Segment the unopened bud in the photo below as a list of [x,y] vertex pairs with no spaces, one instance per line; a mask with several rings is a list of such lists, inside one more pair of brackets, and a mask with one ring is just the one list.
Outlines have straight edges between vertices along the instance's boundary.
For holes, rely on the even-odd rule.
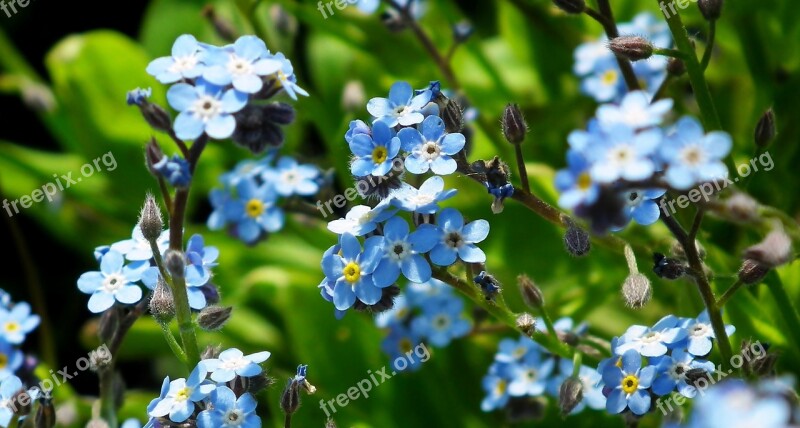
[[139,227],[145,239],[152,243],[158,239],[163,230],[163,221],[160,209],[152,194],[148,193],[141,211],[139,219]]
[[678,58],[669,58],[667,65],[667,71],[669,75],[676,77],[682,76],[686,71],[686,67],[684,61]]
[[744,251],[744,259],[751,259],[768,268],[774,268],[789,262],[792,258],[792,243],[790,239],[783,230],[772,230],[760,243],[750,247]]
[[711,378],[710,375],[705,369],[701,368],[692,368],[685,372],[685,377],[688,384],[692,385],[696,385],[702,381],[705,381],[706,386]]
[[524,301],[527,305],[533,308],[542,308],[544,305],[544,299],[543,294],[541,291],[527,275],[522,274],[517,277],[517,282]]
[[660,253],[653,253],[654,263],[653,272],[660,277],[665,279],[674,280],[683,276],[686,272],[686,266],[680,260],[673,258],[669,258]]
[[754,375],[759,377],[770,376],[774,374],[774,369],[778,356],[775,352],[769,352],[770,348],[770,344],[763,344],[757,340],[754,344],[750,340],[742,341],[741,348],[741,354],[747,356],[752,356],[752,358],[745,358],[743,362],[743,369],[746,375]]
[[648,59],[653,55],[654,49],[653,45],[645,38],[638,36],[621,36],[610,40],[608,43],[608,48],[617,56],[628,60],[632,62]]
[[752,223],[758,219],[758,213],[759,205],[757,201],[745,193],[741,192],[737,192],[725,201],[723,207],[726,218],[739,223]]
[[640,309],[646,305],[650,300],[652,296],[652,289],[649,279],[645,276],[639,273],[632,273],[625,280],[622,287],[622,294],[626,305],[634,309]]
[[183,278],[185,274],[185,268],[186,264],[185,257],[184,253],[179,250],[168,249],[166,253],[164,262],[167,270],[173,278]]
[[483,293],[486,300],[494,300],[497,294],[499,294],[501,290],[501,286],[498,280],[493,276],[489,274],[485,271],[481,271],[480,273],[473,278],[474,282],[480,287]]
[[742,264],[739,270],[738,277],[741,282],[746,285],[754,285],[760,283],[769,272],[769,268],[764,266],[753,260],[749,259],[745,259]]
[[458,102],[454,99],[448,99],[445,107],[442,113],[442,118],[445,125],[445,129],[447,133],[458,133],[462,131],[464,127],[463,111]]
[[578,226],[571,220],[567,220],[568,226],[565,232],[563,240],[566,249],[569,254],[576,257],[582,257],[589,253],[591,246],[590,238],[588,232],[587,232]]
[[759,147],[764,148],[768,147],[775,137],[777,132],[776,127],[774,111],[771,108],[765,112],[759,120],[756,127],[754,136],[755,144]]
[[561,384],[559,392],[559,405],[562,415],[565,416],[569,414],[583,399],[583,383],[577,377],[569,377]]
[[173,297],[171,291],[163,278],[159,275],[156,286],[149,303],[149,309],[152,315],[161,323],[168,323],[175,315],[175,306]]
[[232,311],[232,307],[208,306],[200,311],[199,315],[197,317],[197,322],[200,327],[207,331],[215,331],[221,329],[230,318]]
[[34,428],[51,428],[55,425],[56,419],[56,415],[52,400],[48,395],[43,397],[39,398],[39,405],[34,418]]
[[351,80],[346,83],[342,92],[342,105],[345,110],[352,112],[363,107],[366,102],[365,88],[362,82],[358,80]]
[[517,104],[508,104],[503,114],[502,121],[502,129],[505,139],[509,142],[516,145],[520,144],[524,141],[526,133],[528,132],[528,126],[520,109]]
[[296,412],[300,405],[300,389],[304,389],[309,394],[313,394],[317,389],[306,380],[307,365],[299,365],[297,369],[297,373],[294,377],[290,379],[281,397],[280,404],[282,410],[287,414],[292,414]]
[[723,4],[723,0],[698,0],[698,6],[702,14],[706,20],[711,21],[717,20],[721,15],[722,8]]
[[534,317],[528,313],[524,313],[516,318],[516,328],[526,335],[530,337],[535,330],[536,325],[536,321]]
[[200,356],[200,360],[213,359],[218,358],[222,349],[220,345],[208,345],[203,351]]
[[578,14],[583,13],[586,8],[585,1],[583,0],[553,0],[553,3],[560,9],[567,13],[572,14]]
[[157,177],[160,177],[160,173],[155,169],[154,165],[158,164],[165,156],[159,145],[155,139],[151,137],[151,139],[145,146],[145,163],[147,168],[151,174]]
[[229,42],[233,42],[238,38],[237,33],[232,24],[228,21],[222,18],[217,14],[215,8],[209,4],[202,9],[202,16],[209,20],[218,36],[224,40]]
[[266,388],[270,386],[274,383],[274,379],[268,376],[263,372],[256,376],[251,377],[247,378],[248,382],[247,388],[247,392],[248,392],[254,395],[258,393]]

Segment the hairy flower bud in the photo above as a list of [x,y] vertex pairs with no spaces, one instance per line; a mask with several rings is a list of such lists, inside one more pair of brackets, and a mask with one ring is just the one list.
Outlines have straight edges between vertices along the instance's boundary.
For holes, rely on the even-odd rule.
[[765,267],[774,268],[789,262],[792,258],[792,245],[791,238],[782,230],[772,230],[760,243],[746,249],[744,253],[744,258],[753,260]]
[[516,145],[520,144],[524,141],[526,133],[528,132],[528,126],[518,104],[508,104],[502,116],[502,129],[505,139],[509,142]]
[[197,317],[197,323],[203,330],[210,331],[215,331],[221,329],[227,322],[230,318],[232,311],[232,307],[208,306],[200,311]]
[[560,9],[567,13],[572,14],[578,14],[582,13],[586,9],[586,5],[584,0],[553,0],[553,3]]
[[146,196],[144,204],[140,213],[139,222],[139,226],[143,236],[151,243],[157,241],[163,230],[163,221],[160,209],[152,194],[148,193]]
[[745,259],[740,268],[738,273],[738,277],[741,282],[746,285],[754,285],[760,283],[769,272],[770,269],[760,264],[754,260],[749,259]]
[[442,113],[442,118],[445,125],[445,129],[447,133],[458,133],[462,131],[464,127],[463,111],[458,102],[454,99],[448,99],[445,107]]
[[568,377],[561,385],[559,391],[559,405],[562,415],[562,416],[566,416],[583,400],[583,383],[577,377]]
[[752,223],[758,219],[758,213],[759,205],[757,201],[745,193],[741,192],[737,192],[724,201],[723,210],[724,208],[724,216],[728,219],[740,223]]
[[350,80],[345,85],[342,92],[342,106],[347,111],[354,112],[362,108],[366,101],[365,89],[363,83],[358,80]]
[[778,356],[775,352],[770,352],[770,344],[763,344],[758,341],[754,343],[750,340],[743,340],[741,346],[741,354],[747,356],[752,356],[752,358],[743,358],[743,369],[746,375],[754,375],[759,377],[770,376],[774,374],[774,367],[777,361]]
[[185,255],[182,251],[169,249],[165,254],[164,261],[166,269],[173,278],[183,278],[185,274],[185,265],[186,267]]
[[222,349],[220,345],[208,345],[203,351],[200,356],[200,360],[213,359],[218,358]]
[[646,305],[650,300],[652,296],[652,289],[649,279],[645,276],[639,273],[632,273],[625,280],[622,287],[622,294],[626,305],[634,309],[640,309]]
[[171,291],[163,278],[159,276],[156,287],[149,302],[149,309],[152,315],[161,323],[168,323],[175,315],[175,306],[173,297]]
[[522,274],[517,277],[517,282],[524,301],[527,305],[533,308],[542,308],[544,305],[544,299],[543,294],[541,291],[527,275]]
[[700,381],[703,380],[707,386],[710,379],[710,375],[705,369],[701,368],[693,368],[685,372],[685,377],[688,384],[692,385],[696,385],[699,383],[704,383]]
[[156,170],[155,165],[159,163],[165,156],[155,138],[151,138],[149,142],[145,146],[145,163],[147,168],[152,175],[159,177],[160,173]]
[[573,221],[568,219],[567,221],[568,225],[563,238],[564,244],[567,251],[570,255],[577,257],[582,257],[589,253],[591,247],[591,243],[589,235],[585,230],[576,225]]
[[528,313],[524,313],[517,317],[516,322],[516,327],[526,335],[531,336],[535,330],[536,325],[536,321],[534,317]]
[[473,280],[476,284],[480,286],[486,300],[494,300],[497,294],[499,294],[501,290],[501,285],[497,279],[493,276],[489,274],[485,271],[481,271],[480,273],[473,278]]
[[706,20],[711,21],[717,20],[721,15],[722,8],[723,4],[723,0],[697,0],[698,6],[702,14]]
[[686,267],[679,259],[669,258],[660,253],[653,253],[654,263],[653,272],[660,277],[665,279],[674,280],[683,276],[686,272]]
[[621,36],[610,40],[608,43],[608,48],[617,56],[633,62],[650,58],[653,54],[654,48],[650,41],[640,36]]
[[281,396],[280,403],[281,409],[287,414],[292,414],[296,412],[300,405],[300,397],[299,393],[301,389],[306,391],[309,395],[315,393],[316,388],[308,382],[306,378],[307,370],[307,365],[299,365],[297,369],[297,374],[292,378],[289,381]]
[[678,58],[669,58],[667,65],[667,71],[669,75],[676,77],[682,76],[686,71],[686,67],[684,61]]
[[777,132],[774,112],[770,107],[762,116],[759,120],[756,127],[754,136],[755,144],[759,147],[764,148],[768,147],[775,137]]

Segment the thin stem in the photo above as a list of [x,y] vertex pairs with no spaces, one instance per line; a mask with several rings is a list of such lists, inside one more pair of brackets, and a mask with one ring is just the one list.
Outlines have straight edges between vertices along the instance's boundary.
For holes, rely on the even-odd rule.
[[185,159],[189,154],[189,150],[188,148],[183,140],[179,138],[173,129],[170,129],[168,133],[171,138],[175,143],[181,152]]
[[694,242],[700,229],[704,217],[705,211],[703,208],[698,207],[690,230],[687,237],[687,240]]
[[[619,32],[615,22],[612,9],[608,0],[597,0],[599,12],[605,19],[598,21],[603,27],[609,40],[619,37]],[[629,91],[639,90],[641,87],[630,62],[623,58],[616,56],[617,63],[620,68]],[[590,14],[588,15],[598,19]]]
[[594,19],[604,27],[613,25],[613,23],[609,22],[607,18],[599,12],[588,6],[584,9],[584,13]]
[[187,364],[187,358],[185,353],[181,347],[178,343],[169,327],[168,323],[159,321],[158,323],[160,326],[164,335],[166,341],[172,351],[175,355],[182,363]]
[[114,365],[114,361],[112,358],[112,362],[106,367],[99,371],[100,385],[100,412],[103,418],[109,427],[114,428],[118,427],[117,420],[114,389],[115,374]]
[[790,297],[787,293],[781,280],[777,273],[773,271],[766,282],[775,300],[779,310],[790,331],[794,338],[793,342],[797,347],[800,343],[800,316]]
[[660,48],[653,48],[653,54],[663,56],[680,59],[682,60],[686,58],[686,55],[681,51],[676,49]]
[[159,184],[159,188],[167,210],[168,214],[171,214],[172,210],[172,198],[166,185],[166,182],[162,176],[159,176],[158,179]]
[[664,80],[659,87],[653,97],[652,102],[655,102],[662,99],[666,96],[666,92],[672,82],[673,79],[671,74],[667,74]]
[[709,31],[707,43],[701,62],[701,67],[704,72],[707,68],[711,59],[715,42],[716,34],[716,20],[709,21]]
[[554,324],[546,309],[545,309],[543,305],[540,309],[541,316],[550,335],[557,338],[557,333],[554,327]]
[[528,176],[526,167],[522,151],[521,144],[514,144],[515,150],[515,155],[517,162],[520,177],[523,189],[530,194],[530,188]]
[[292,421],[291,423],[292,418],[292,414],[290,413],[286,413],[285,415],[284,424],[284,428],[291,428],[291,427]]
[[741,288],[745,285],[741,280],[738,280],[726,290],[724,294],[719,298],[716,304],[718,308],[723,308],[729,299]]
[[582,365],[582,355],[584,355],[580,352],[575,352],[574,356],[573,357],[573,369],[572,376],[574,377],[578,377],[580,373],[580,369]]

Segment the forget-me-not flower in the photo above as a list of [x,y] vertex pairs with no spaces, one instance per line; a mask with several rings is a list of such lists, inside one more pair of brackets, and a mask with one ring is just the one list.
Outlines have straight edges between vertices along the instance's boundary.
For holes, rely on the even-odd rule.
[[385,221],[395,215],[396,211],[391,204],[392,199],[385,199],[372,208],[362,205],[354,206],[346,215],[344,219],[340,219],[329,222],[327,228],[332,232],[340,235],[345,233],[349,233],[355,236],[362,236],[373,231],[377,228],[377,224]]
[[281,68],[282,64],[278,61],[269,58],[269,52],[264,41],[255,36],[247,35],[238,38],[232,45],[219,48],[215,47],[208,49],[205,56],[206,67],[203,73],[203,79],[215,85],[222,86],[232,85],[236,90],[245,93],[252,94],[261,90],[263,86],[262,77],[275,73]]
[[322,259],[322,268],[327,278],[336,282],[333,297],[334,306],[339,310],[347,310],[354,304],[357,298],[367,305],[372,305],[378,302],[382,296],[381,288],[377,287],[374,283],[372,276],[380,260],[382,239],[376,236],[366,240],[363,251],[357,237],[345,232],[341,237],[340,243],[341,247],[341,254],[330,254]]
[[237,398],[234,392],[226,386],[219,386],[211,393],[209,401],[212,407],[203,411],[198,415],[197,422],[198,428],[261,428],[261,421],[255,410],[257,405],[256,401],[250,393],[245,393]]
[[[144,237],[138,224],[133,229],[131,239],[120,241],[115,243],[110,246],[110,250],[115,251],[125,256],[126,259],[132,261],[146,261],[153,258],[153,254],[151,246],[148,240]],[[161,254],[169,247],[169,229],[165,229],[156,240],[157,248]],[[105,254],[104,250],[101,255]]]
[[697,183],[722,179],[728,177],[728,170],[723,161],[732,148],[732,141],[730,135],[721,131],[715,131],[705,134],[702,126],[698,120],[692,117],[686,116],[679,120],[672,132],[668,134],[660,149],[660,157],[666,165],[665,179],[673,187],[680,190],[688,189]]
[[266,360],[270,357],[270,353],[265,351],[245,356],[242,351],[236,348],[232,348],[224,351],[216,358],[203,360],[202,364],[206,371],[210,373],[211,380],[221,383],[232,381],[236,376],[245,377],[251,377],[260,374],[262,370],[259,364]]
[[408,223],[400,217],[393,217],[387,221],[383,229],[383,245],[384,253],[373,276],[376,287],[386,287],[395,283],[399,277],[401,271],[408,280],[419,283],[429,280],[432,272],[427,260],[421,254],[428,252],[436,245],[439,238],[439,234],[434,225],[426,224],[421,225],[413,232],[409,233]]
[[173,44],[171,56],[158,58],[149,63],[146,69],[147,73],[153,75],[160,82],[166,84],[173,83],[183,79],[193,79],[199,77],[203,72],[205,68],[202,62],[203,48],[193,35],[180,35]]
[[367,111],[379,121],[383,122],[388,126],[392,128],[398,125],[407,126],[415,125],[421,123],[425,118],[421,111],[431,101],[431,92],[427,90],[415,96],[414,92],[410,84],[406,82],[397,82],[392,85],[388,98],[381,98],[377,97],[370,100],[367,105]]
[[464,135],[457,133],[446,133],[443,120],[437,116],[427,116],[418,129],[412,128],[404,128],[398,132],[398,137],[402,144],[402,149],[410,153],[405,160],[405,166],[408,171],[414,174],[422,174],[430,170],[439,175],[448,175],[456,171],[457,163],[453,157],[464,148],[466,141]]
[[[168,415],[170,420],[177,423],[183,422],[191,416],[195,408],[195,403],[205,399],[215,388],[214,384],[205,382],[206,373],[199,364],[191,373],[188,379],[180,378],[170,382],[166,391],[157,401],[151,403],[148,407],[148,414],[153,417],[164,417]],[[162,392],[166,389],[162,385]],[[166,378],[165,383],[169,380]]]
[[642,359],[640,354],[631,348],[622,355],[620,365],[607,365],[602,374],[603,382],[611,391],[607,398],[606,409],[610,414],[618,414],[629,408],[635,415],[643,415],[650,410],[651,398],[648,391],[655,377],[657,367],[651,365],[641,368]]
[[[687,348],[688,352],[696,356],[701,357],[710,353],[713,341],[716,337],[707,310],[705,310],[695,319],[685,320],[682,327],[686,329]],[[725,333],[729,336],[735,332],[735,327],[731,325],[725,325]]]
[[456,298],[440,301],[435,305],[426,305],[421,315],[413,319],[411,325],[413,331],[417,334],[428,339],[429,342],[435,346],[441,347],[445,347],[454,339],[465,336],[471,330],[471,325],[469,321],[462,316],[463,306],[463,300]]
[[653,383],[652,388],[653,392],[658,395],[666,395],[676,390],[682,395],[688,398],[694,398],[697,393],[697,388],[689,384],[686,374],[689,370],[700,368],[711,374],[715,369],[714,363],[696,358],[691,354],[681,349],[674,349],[670,355],[666,355],[660,358],[656,364],[657,368],[657,375]]
[[254,179],[244,179],[236,186],[238,199],[229,201],[228,212],[237,224],[236,235],[246,243],[253,243],[265,232],[271,233],[280,230],[284,224],[284,213],[276,204],[277,200],[277,193],[272,183],[257,184]]
[[406,184],[392,193],[394,199],[392,203],[404,211],[421,213],[422,214],[435,214],[439,209],[438,203],[452,197],[457,193],[457,189],[452,189],[444,190],[444,180],[438,176],[432,176],[420,185],[419,190],[410,185]]
[[393,161],[400,151],[401,145],[400,139],[395,136],[395,132],[383,122],[376,122],[373,126],[372,135],[365,134],[361,133],[353,136],[349,142],[349,146],[355,157],[351,165],[351,173],[357,176],[366,176],[371,175],[378,176],[382,176],[386,174],[392,169]]
[[673,315],[669,315],[664,317],[660,320],[651,328],[645,326],[635,325],[629,327],[625,334],[621,336],[614,351],[618,355],[623,355],[629,350],[633,349],[645,357],[657,357],[665,355],[669,349],[682,340],[687,336],[686,330],[679,325],[679,319]]
[[488,235],[490,227],[486,220],[476,220],[465,225],[462,214],[453,208],[446,208],[440,212],[437,221],[440,231],[440,241],[430,252],[431,261],[440,266],[451,266],[458,258],[468,263],[481,263],[486,261],[485,253],[479,248],[475,244],[483,241]]
[[236,127],[236,121],[233,114],[244,108],[248,100],[247,95],[232,89],[226,89],[221,86],[215,85],[203,79],[198,79],[194,85],[186,83],[179,83],[172,86],[167,93],[167,100],[174,109],[180,112],[175,120],[174,129],[178,138],[189,140],[194,140],[199,137],[205,132],[209,137],[217,139],[226,139],[232,135]]
[[288,156],[284,156],[279,159],[274,169],[268,169],[263,173],[264,179],[272,182],[277,193],[285,197],[293,195],[306,196],[311,196],[318,192],[319,188],[319,184],[317,180],[320,174],[319,169],[312,165],[306,164],[299,164],[296,159]]
[[121,254],[113,250],[104,255],[100,262],[100,271],[87,272],[81,275],[77,282],[78,287],[81,292],[91,295],[88,304],[88,309],[94,313],[100,313],[110,308],[116,302],[127,304],[137,303],[142,297],[142,289],[134,283],[140,280],[143,273],[150,265],[145,261],[132,262],[124,266],[125,260]]

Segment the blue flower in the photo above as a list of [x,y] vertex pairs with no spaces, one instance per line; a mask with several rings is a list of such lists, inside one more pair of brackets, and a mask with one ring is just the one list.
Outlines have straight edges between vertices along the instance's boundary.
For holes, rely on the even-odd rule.
[[187,285],[198,286],[202,286],[210,280],[211,274],[211,268],[217,266],[216,261],[219,255],[219,251],[216,247],[204,245],[204,241],[202,236],[198,234],[194,234],[189,239],[187,243],[186,254],[187,263],[185,276]]
[[77,282],[78,287],[81,292],[91,295],[88,304],[88,309],[94,313],[100,313],[110,308],[116,301],[125,304],[133,304],[142,299],[142,289],[134,283],[140,280],[143,273],[149,266],[148,262],[143,261],[133,262],[125,266],[123,256],[118,252],[111,250],[103,256],[100,262],[100,271],[87,272],[81,275]]
[[499,362],[509,363],[521,361],[529,352],[537,352],[539,345],[528,337],[522,336],[517,340],[506,338],[500,341],[497,354],[495,356],[495,360]]
[[398,132],[398,137],[404,150],[410,153],[405,160],[405,166],[408,171],[414,174],[422,174],[430,170],[439,175],[449,175],[457,170],[457,162],[452,157],[463,149],[466,141],[464,136],[459,133],[445,133],[445,126],[443,120],[437,116],[428,116],[422,123],[418,129],[410,128],[404,128]]
[[440,266],[450,266],[459,258],[468,263],[483,263],[486,259],[484,252],[479,248],[475,244],[483,241],[488,235],[490,227],[486,220],[476,220],[465,225],[463,217],[455,208],[445,208],[439,215],[437,221],[439,228],[439,243],[430,251],[430,258],[433,263]]
[[173,83],[183,79],[193,79],[198,77],[204,72],[204,66],[201,61],[202,58],[203,48],[192,35],[183,35],[177,38],[172,48],[172,56],[158,58],[149,63],[146,69],[147,73],[154,76],[160,82],[166,84]]
[[698,120],[692,117],[686,116],[679,120],[674,129],[668,134],[660,151],[661,158],[667,166],[665,176],[666,181],[673,187],[680,190],[688,189],[697,183],[722,179],[728,177],[728,169],[722,161],[728,154],[732,147],[732,141],[730,135],[720,130],[705,134],[702,126]]
[[395,284],[401,272],[408,280],[419,283],[429,280],[432,274],[430,266],[422,254],[431,250],[437,243],[439,236],[437,228],[429,224],[420,225],[414,232],[410,233],[408,223],[400,217],[392,217],[385,225],[383,231],[383,241],[381,245],[384,250],[382,257],[373,275],[373,280],[376,286],[383,288]]
[[610,183],[619,179],[630,181],[640,181],[651,177],[656,170],[656,165],[652,157],[663,140],[663,132],[658,128],[647,129],[638,133],[626,125],[616,124],[610,126],[602,139],[593,142],[592,147],[585,152],[585,156],[592,165],[589,169],[592,180],[602,183]]
[[18,345],[24,342],[26,335],[38,326],[40,322],[40,316],[31,313],[31,309],[29,304],[24,302],[19,302],[9,309],[5,308],[0,308],[0,338],[13,345]]
[[329,222],[327,228],[332,232],[340,235],[344,233],[349,233],[355,236],[362,236],[375,230],[378,224],[387,220],[394,216],[396,212],[391,205],[392,199],[384,199],[373,208],[362,205],[355,206],[347,213],[344,219],[340,219]]
[[282,196],[287,197],[292,195],[309,196],[316,194],[319,190],[319,184],[317,180],[321,174],[315,166],[306,164],[304,165],[299,164],[294,158],[287,156],[283,156],[277,163],[275,169],[266,170],[263,174],[265,180],[272,182],[277,193]]
[[449,189],[444,192],[444,180],[438,176],[432,176],[422,183],[418,190],[412,186],[405,184],[399,189],[395,191],[390,195],[394,197],[392,204],[405,211],[423,214],[435,214],[439,209],[438,203],[452,197],[457,193],[457,189]]
[[672,348],[687,336],[687,332],[679,324],[679,319],[673,315],[669,315],[664,317],[651,328],[638,325],[631,326],[620,339],[614,351],[618,355],[622,355],[631,350],[635,350],[643,356],[650,357],[657,357],[665,355],[668,350]]
[[210,394],[210,403],[212,407],[209,410],[205,410],[198,415],[197,422],[198,428],[261,428],[261,421],[255,410],[257,406],[257,402],[250,393],[245,393],[237,398],[234,392],[226,386],[219,386]]
[[437,279],[433,278],[423,283],[416,283],[410,282],[407,286],[405,292],[410,306],[420,307],[432,301],[447,299],[452,298],[454,293],[452,287]]
[[[153,258],[153,254],[151,246],[149,242],[143,235],[138,224],[133,229],[131,239],[120,241],[111,245],[110,250],[115,251],[125,256],[126,259],[132,261],[146,261]],[[162,254],[169,247],[169,229],[162,231],[160,236],[156,239],[156,243],[159,250]],[[100,256],[104,255],[108,250],[100,252]],[[101,260],[98,257],[98,262]]]
[[[581,83],[581,92],[592,97],[599,102],[609,102],[617,100],[626,92],[626,85],[616,60],[612,57],[603,58],[597,61],[593,70],[588,76],[585,76]],[[593,43],[591,47],[587,47],[586,51],[600,48],[608,52],[607,47],[602,44]],[[578,61],[586,61],[584,58]]]
[[412,320],[411,327],[413,332],[422,337],[426,337],[429,342],[434,345],[440,347],[445,347],[454,339],[462,337],[468,334],[471,329],[471,323],[461,315],[463,308],[463,301],[457,297],[433,303],[429,303],[423,306],[423,313]]
[[348,310],[355,302],[356,298],[367,305],[372,305],[378,302],[382,296],[382,290],[374,284],[372,275],[378,264],[382,250],[381,244],[382,238],[376,236],[366,240],[363,252],[357,237],[345,232],[341,237],[341,254],[330,254],[322,259],[322,265],[323,271],[329,280],[335,281],[333,300],[335,307],[339,310]]
[[269,52],[264,42],[256,36],[249,35],[240,37],[231,45],[220,48],[210,48],[205,55],[206,68],[203,73],[203,79],[217,86],[223,86],[232,85],[237,90],[244,93],[252,94],[261,90],[263,86],[262,77],[275,73],[281,68],[282,64],[278,61],[269,58]]
[[349,125],[349,129],[345,135],[345,139],[348,144],[350,144],[355,136],[360,135],[372,136],[372,131],[367,123],[361,120],[352,120]]
[[274,186],[270,183],[256,184],[255,179],[243,179],[236,187],[238,199],[230,200],[226,209],[231,219],[236,223],[236,235],[246,243],[253,243],[265,232],[271,233],[282,229],[284,222],[284,215],[281,209],[276,206],[277,196]]
[[192,177],[188,161],[176,154],[171,157],[166,156],[166,155],[153,165],[153,169],[174,187],[181,188],[189,186]]
[[206,377],[206,373],[199,364],[191,373],[187,379],[182,378],[170,381],[167,389],[165,387],[170,378],[167,378],[162,386],[162,396],[156,401],[151,402],[148,408],[148,415],[157,418],[164,417],[168,415],[170,420],[178,423],[183,422],[191,416],[195,409],[195,403],[204,399],[215,389],[215,385],[210,383],[204,382]]
[[431,92],[427,91],[415,96],[412,88],[410,84],[406,82],[397,82],[391,86],[389,98],[374,98],[369,101],[367,105],[368,112],[378,120],[393,128],[398,125],[406,126],[410,126],[421,123],[425,118],[421,111],[431,100]]
[[382,122],[376,122],[373,127],[372,136],[365,134],[358,134],[353,136],[349,143],[350,148],[355,157],[351,165],[351,173],[357,176],[365,176],[369,175],[382,176],[386,174],[392,169],[393,161],[400,151],[401,143],[399,139],[395,135],[394,131]]
[[641,225],[650,225],[656,222],[660,217],[660,209],[656,201],[666,193],[666,190],[654,188],[655,189],[636,189],[626,192],[627,197],[625,198],[626,204],[625,213],[628,217],[633,219],[637,223]]
[[[716,336],[713,330],[707,310],[705,310],[695,319],[691,319],[684,322],[682,327],[686,329],[687,348],[688,352],[696,356],[700,357],[708,355],[712,348],[712,344]],[[729,336],[735,332],[735,327],[731,325],[725,325],[725,333]]]
[[688,398],[693,398],[697,393],[697,388],[689,384],[685,373],[693,369],[703,369],[710,374],[715,371],[715,365],[711,362],[697,359],[689,353],[681,349],[674,349],[671,354],[660,358],[655,365],[658,367],[657,374],[652,386],[653,392],[658,395],[666,395],[677,389],[678,393]]
[[6,405],[0,406],[0,426],[4,427],[8,427],[15,412],[12,410],[12,406],[15,404],[16,396],[23,388],[21,380],[15,376],[9,376],[0,383],[0,401]]
[[607,411],[612,414],[618,414],[628,408],[636,415],[643,415],[650,410],[651,398],[648,391],[656,374],[656,366],[641,367],[642,359],[640,354],[631,348],[621,356],[621,366],[611,365],[605,367],[602,377],[604,384],[612,390],[607,398],[606,407]]
[[487,395],[481,402],[481,410],[487,412],[505,407],[510,398],[508,391],[509,380],[507,376],[507,365],[503,363],[493,363],[489,369],[489,373],[482,379],[482,386]]
[[245,356],[238,348],[232,348],[221,352],[218,358],[204,360],[201,362],[206,371],[210,373],[211,380],[220,383],[228,382],[232,380],[237,376],[244,377],[252,377],[260,374],[262,370],[259,364],[266,360],[270,357],[270,353],[265,351]]
[[151,96],[152,92],[152,88],[143,89],[137,88],[132,90],[127,93],[127,104],[140,106]]
[[21,351],[13,346],[8,342],[4,340],[0,340],[0,359],[3,363],[0,367],[0,380],[4,379],[14,374],[23,364],[24,357]]
[[558,171],[555,177],[555,186],[561,193],[558,203],[563,208],[572,210],[581,205],[590,205],[594,203],[599,194],[598,184],[592,180],[589,170],[590,164],[581,153],[572,149],[567,152],[567,168]]
[[527,396],[538,396],[544,393],[547,385],[547,381],[554,368],[555,364],[554,360],[543,355],[539,348],[531,348],[520,361],[510,364],[508,370],[509,376],[511,380],[508,386],[509,394],[514,397]]
[[[393,324],[388,335],[381,341],[381,350],[388,355],[392,363],[393,370],[399,371],[400,369],[394,362],[399,358],[406,359],[409,354],[414,352],[414,347],[420,343],[422,339],[413,329],[401,324]],[[417,358],[407,359],[408,366],[402,370],[408,369],[415,370],[421,367],[422,361]]]
[[248,100],[247,95],[232,89],[225,90],[223,87],[215,85],[202,79],[198,79],[194,86],[187,83],[179,83],[172,86],[167,93],[167,100],[174,109],[180,112],[175,120],[174,129],[178,139],[193,140],[201,136],[204,132],[210,137],[216,139],[226,139],[232,135],[236,127],[236,121],[233,115],[244,107]]
[[272,58],[275,60],[280,62],[281,66],[276,74],[279,84],[283,89],[293,100],[297,100],[297,94],[308,96],[309,94],[296,83],[296,78],[292,64],[285,56],[283,53],[278,53]]

